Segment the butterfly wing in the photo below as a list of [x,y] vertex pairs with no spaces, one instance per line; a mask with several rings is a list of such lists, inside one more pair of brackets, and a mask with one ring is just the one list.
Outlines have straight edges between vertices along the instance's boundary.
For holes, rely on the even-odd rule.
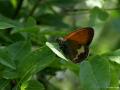
[[64,37],[65,41],[70,40],[68,41],[73,41],[81,45],[89,45],[91,42],[93,38],[94,34],[94,30],[92,28],[88,27],[80,29],[76,30],[78,31],[73,32],[68,35]]
[[76,31],[69,34],[62,39],[60,40],[59,41],[60,48],[66,56],[68,58],[75,63],[78,63],[82,61],[88,56],[89,50],[89,45],[91,42],[93,38],[94,32],[95,31],[91,28],[87,27],[85,28],[79,29]]

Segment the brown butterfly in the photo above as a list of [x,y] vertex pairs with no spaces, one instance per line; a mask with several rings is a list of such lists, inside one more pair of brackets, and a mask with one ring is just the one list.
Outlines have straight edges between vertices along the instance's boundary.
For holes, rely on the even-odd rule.
[[89,53],[89,46],[92,40],[94,35],[94,31],[93,28],[89,27],[85,27],[87,28],[82,28],[75,31],[69,34],[63,38],[61,38],[57,39],[58,42],[61,50],[62,50],[65,56],[75,63],[78,63],[82,61],[86,58],[87,58],[87,57]]

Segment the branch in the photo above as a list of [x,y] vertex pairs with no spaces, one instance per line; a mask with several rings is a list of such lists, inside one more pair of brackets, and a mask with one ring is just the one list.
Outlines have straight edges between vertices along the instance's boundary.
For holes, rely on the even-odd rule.
[[[73,9],[69,8],[71,9],[66,9],[63,11],[70,12],[75,12],[84,11],[88,11],[92,10],[88,8],[80,9]],[[103,8],[104,10],[111,11],[116,10],[120,10],[120,8]]]
[[33,16],[33,15],[39,4],[41,4],[43,0],[37,0],[35,4],[31,10],[28,15],[25,19],[25,22],[27,20],[29,16]]
[[42,3],[43,0],[38,0],[33,7],[30,12],[28,16],[32,16],[40,3]]
[[17,7],[13,16],[12,19],[14,19],[18,16],[22,6],[23,0],[19,0],[17,4]]

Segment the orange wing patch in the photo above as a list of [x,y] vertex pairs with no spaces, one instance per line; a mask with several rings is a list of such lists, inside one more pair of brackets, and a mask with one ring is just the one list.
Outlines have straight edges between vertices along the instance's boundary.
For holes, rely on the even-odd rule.
[[83,28],[71,33],[63,38],[66,40],[71,40],[76,42],[82,45],[89,45],[93,38],[94,32],[92,28],[86,27],[87,28]]

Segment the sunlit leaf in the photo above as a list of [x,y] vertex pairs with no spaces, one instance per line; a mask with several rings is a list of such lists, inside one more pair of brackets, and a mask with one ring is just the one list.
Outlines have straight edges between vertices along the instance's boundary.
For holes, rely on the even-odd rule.
[[46,44],[56,55],[65,60],[67,61],[69,60],[65,57],[64,56],[61,52],[56,49],[58,48],[54,48],[56,47],[52,44],[48,42],[46,42]]
[[111,76],[110,87],[109,85],[108,90],[119,90],[119,72],[114,68],[117,68],[111,65],[110,69],[111,71],[112,72],[110,76]]
[[103,56],[108,58],[112,61],[117,63],[120,64],[120,49],[119,49],[115,51],[110,53],[103,54]]
[[30,81],[23,83],[21,87],[21,90],[45,90],[44,86],[39,82],[35,80],[30,80]]

